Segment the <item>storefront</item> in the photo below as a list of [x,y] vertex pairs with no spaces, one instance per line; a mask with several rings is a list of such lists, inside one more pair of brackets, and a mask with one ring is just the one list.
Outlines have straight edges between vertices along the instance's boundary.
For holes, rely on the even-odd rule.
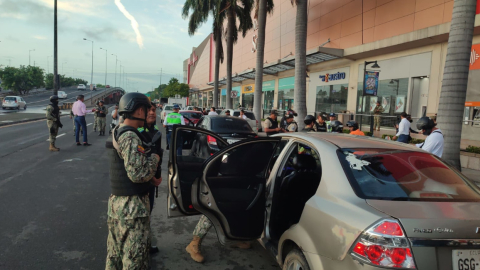
[[[232,87],[231,95],[232,105],[233,108],[228,108],[229,109],[234,109],[239,107],[240,105],[240,97],[241,87],[239,86],[235,87]],[[221,89],[221,99],[220,106],[224,108],[227,108],[226,105],[226,101],[227,97],[226,93],[226,89],[224,88],[225,89]]]
[[278,94],[278,104],[277,109],[282,110],[294,109],[294,77],[287,77],[289,78],[285,78],[279,79]]
[[251,84],[247,85],[243,85],[242,88],[242,102],[241,100],[242,107],[248,110],[252,110],[253,109],[254,93],[255,86],[254,84]]
[[272,81],[267,81],[263,82],[262,86],[262,90],[263,108],[264,115],[269,114],[269,113],[274,107],[274,102],[275,84],[275,80],[270,80]]
[[315,102],[314,106],[309,106],[311,108],[315,108],[315,112],[332,112],[336,113],[345,112],[347,109],[348,93],[348,89],[350,74],[350,68],[348,67],[313,73],[310,74],[310,81],[308,94],[311,105],[311,101]]
[[225,108],[226,106],[226,89],[221,89],[220,104],[219,102],[220,107]]

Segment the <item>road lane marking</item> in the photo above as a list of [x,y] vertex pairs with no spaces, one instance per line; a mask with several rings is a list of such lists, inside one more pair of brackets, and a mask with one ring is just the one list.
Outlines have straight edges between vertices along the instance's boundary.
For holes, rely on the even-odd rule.
[[[58,138],[67,134],[65,133],[58,135],[55,137]],[[45,141],[49,141],[49,139],[48,139]]]
[[89,126],[93,124],[94,123],[91,123],[87,124],[87,126]]

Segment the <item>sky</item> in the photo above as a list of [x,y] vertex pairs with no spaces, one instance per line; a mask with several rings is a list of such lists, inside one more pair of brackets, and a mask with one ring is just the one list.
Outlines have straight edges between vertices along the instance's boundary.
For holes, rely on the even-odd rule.
[[[170,78],[176,77],[183,82],[183,61],[189,57],[193,47],[201,43],[211,31],[211,20],[201,26],[194,37],[187,34],[188,20],[181,17],[181,10],[185,0],[58,0],[58,72],[67,76],[81,78],[90,82],[92,66],[92,40],[93,42],[93,83],[105,84],[105,72],[107,67],[107,85],[120,86],[129,91],[149,92],[161,82],[166,84]],[[0,65],[8,66],[33,65],[39,66],[47,72],[53,72],[53,43],[54,15],[53,6],[54,0],[0,0]],[[120,79],[120,65],[127,75]],[[115,68],[117,72],[115,83]]]

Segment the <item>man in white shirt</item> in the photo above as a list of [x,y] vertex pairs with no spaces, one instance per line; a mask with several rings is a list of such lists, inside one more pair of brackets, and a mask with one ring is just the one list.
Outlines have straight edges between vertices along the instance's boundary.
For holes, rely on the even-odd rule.
[[416,146],[439,157],[442,157],[444,146],[444,138],[442,133],[440,129],[436,127],[436,125],[434,121],[428,117],[421,117],[417,122],[417,129],[422,130],[422,134],[427,135],[427,137],[424,143],[416,144]]
[[239,117],[243,119],[247,120],[248,118],[245,114],[244,110],[243,109],[241,110],[240,111]]
[[78,97],[77,95],[77,101],[73,104],[72,109],[72,113],[73,113],[75,117],[76,135],[75,133],[77,147],[78,146],[80,146],[79,137],[80,127],[82,127],[83,135],[83,144],[84,146],[88,146],[92,145],[88,143],[87,138],[87,129],[85,117],[87,113],[86,109],[86,105],[84,103],[84,97],[83,95],[79,95]]
[[209,115],[218,115],[217,111],[216,113],[216,108],[215,107],[211,107],[211,109],[208,114]]
[[397,142],[408,143],[410,131],[411,124],[410,123],[407,119],[407,114],[404,112],[402,112],[400,116],[401,116],[401,120],[397,134],[391,139],[396,140],[394,139],[398,138]]

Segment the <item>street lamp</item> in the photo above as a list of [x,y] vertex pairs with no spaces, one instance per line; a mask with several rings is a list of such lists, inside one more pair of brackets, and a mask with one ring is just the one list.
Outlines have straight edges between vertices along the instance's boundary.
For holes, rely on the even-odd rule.
[[29,51],[29,65],[30,67],[31,59],[31,52],[36,50],[34,49],[30,50]]
[[116,60],[115,69],[115,89],[116,87],[116,74],[117,70],[118,56],[114,54],[110,54],[113,56],[115,56]]
[[396,94],[397,95],[398,95],[399,85],[399,80],[397,79],[390,79],[392,80],[388,83],[390,84],[394,84],[396,82],[397,83]]
[[107,68],[108,54],[108,50],[106,49],[100,48],[101,50],[105,50],[106,54],[106,62],[105,77],[105,82],[104,89],[106,89],[107,77]]
[[92,43],[92,61],[91,76],[91,85],[93,85],[93,51],[94,41],[86,39],[87,38],[83,38],[83,40],[87,41],[91,41]]
[[[366,80],[365,76],[367,67],[368,65],[373,64],[371,67],[376,69],[380,68],[380,67],[377,62],[378,61],[365,61],[364,64],[363,82],[362,97],[362,103],[361,107],[363,110],[364,104],[363,105],[364,99],[364,95],[366,87]],[[370,128],[371,136],[373,136],[373,116],[372,114],[371,119]],[[364,117],[360,117],[360,127],[362,124],[362,118]]]

